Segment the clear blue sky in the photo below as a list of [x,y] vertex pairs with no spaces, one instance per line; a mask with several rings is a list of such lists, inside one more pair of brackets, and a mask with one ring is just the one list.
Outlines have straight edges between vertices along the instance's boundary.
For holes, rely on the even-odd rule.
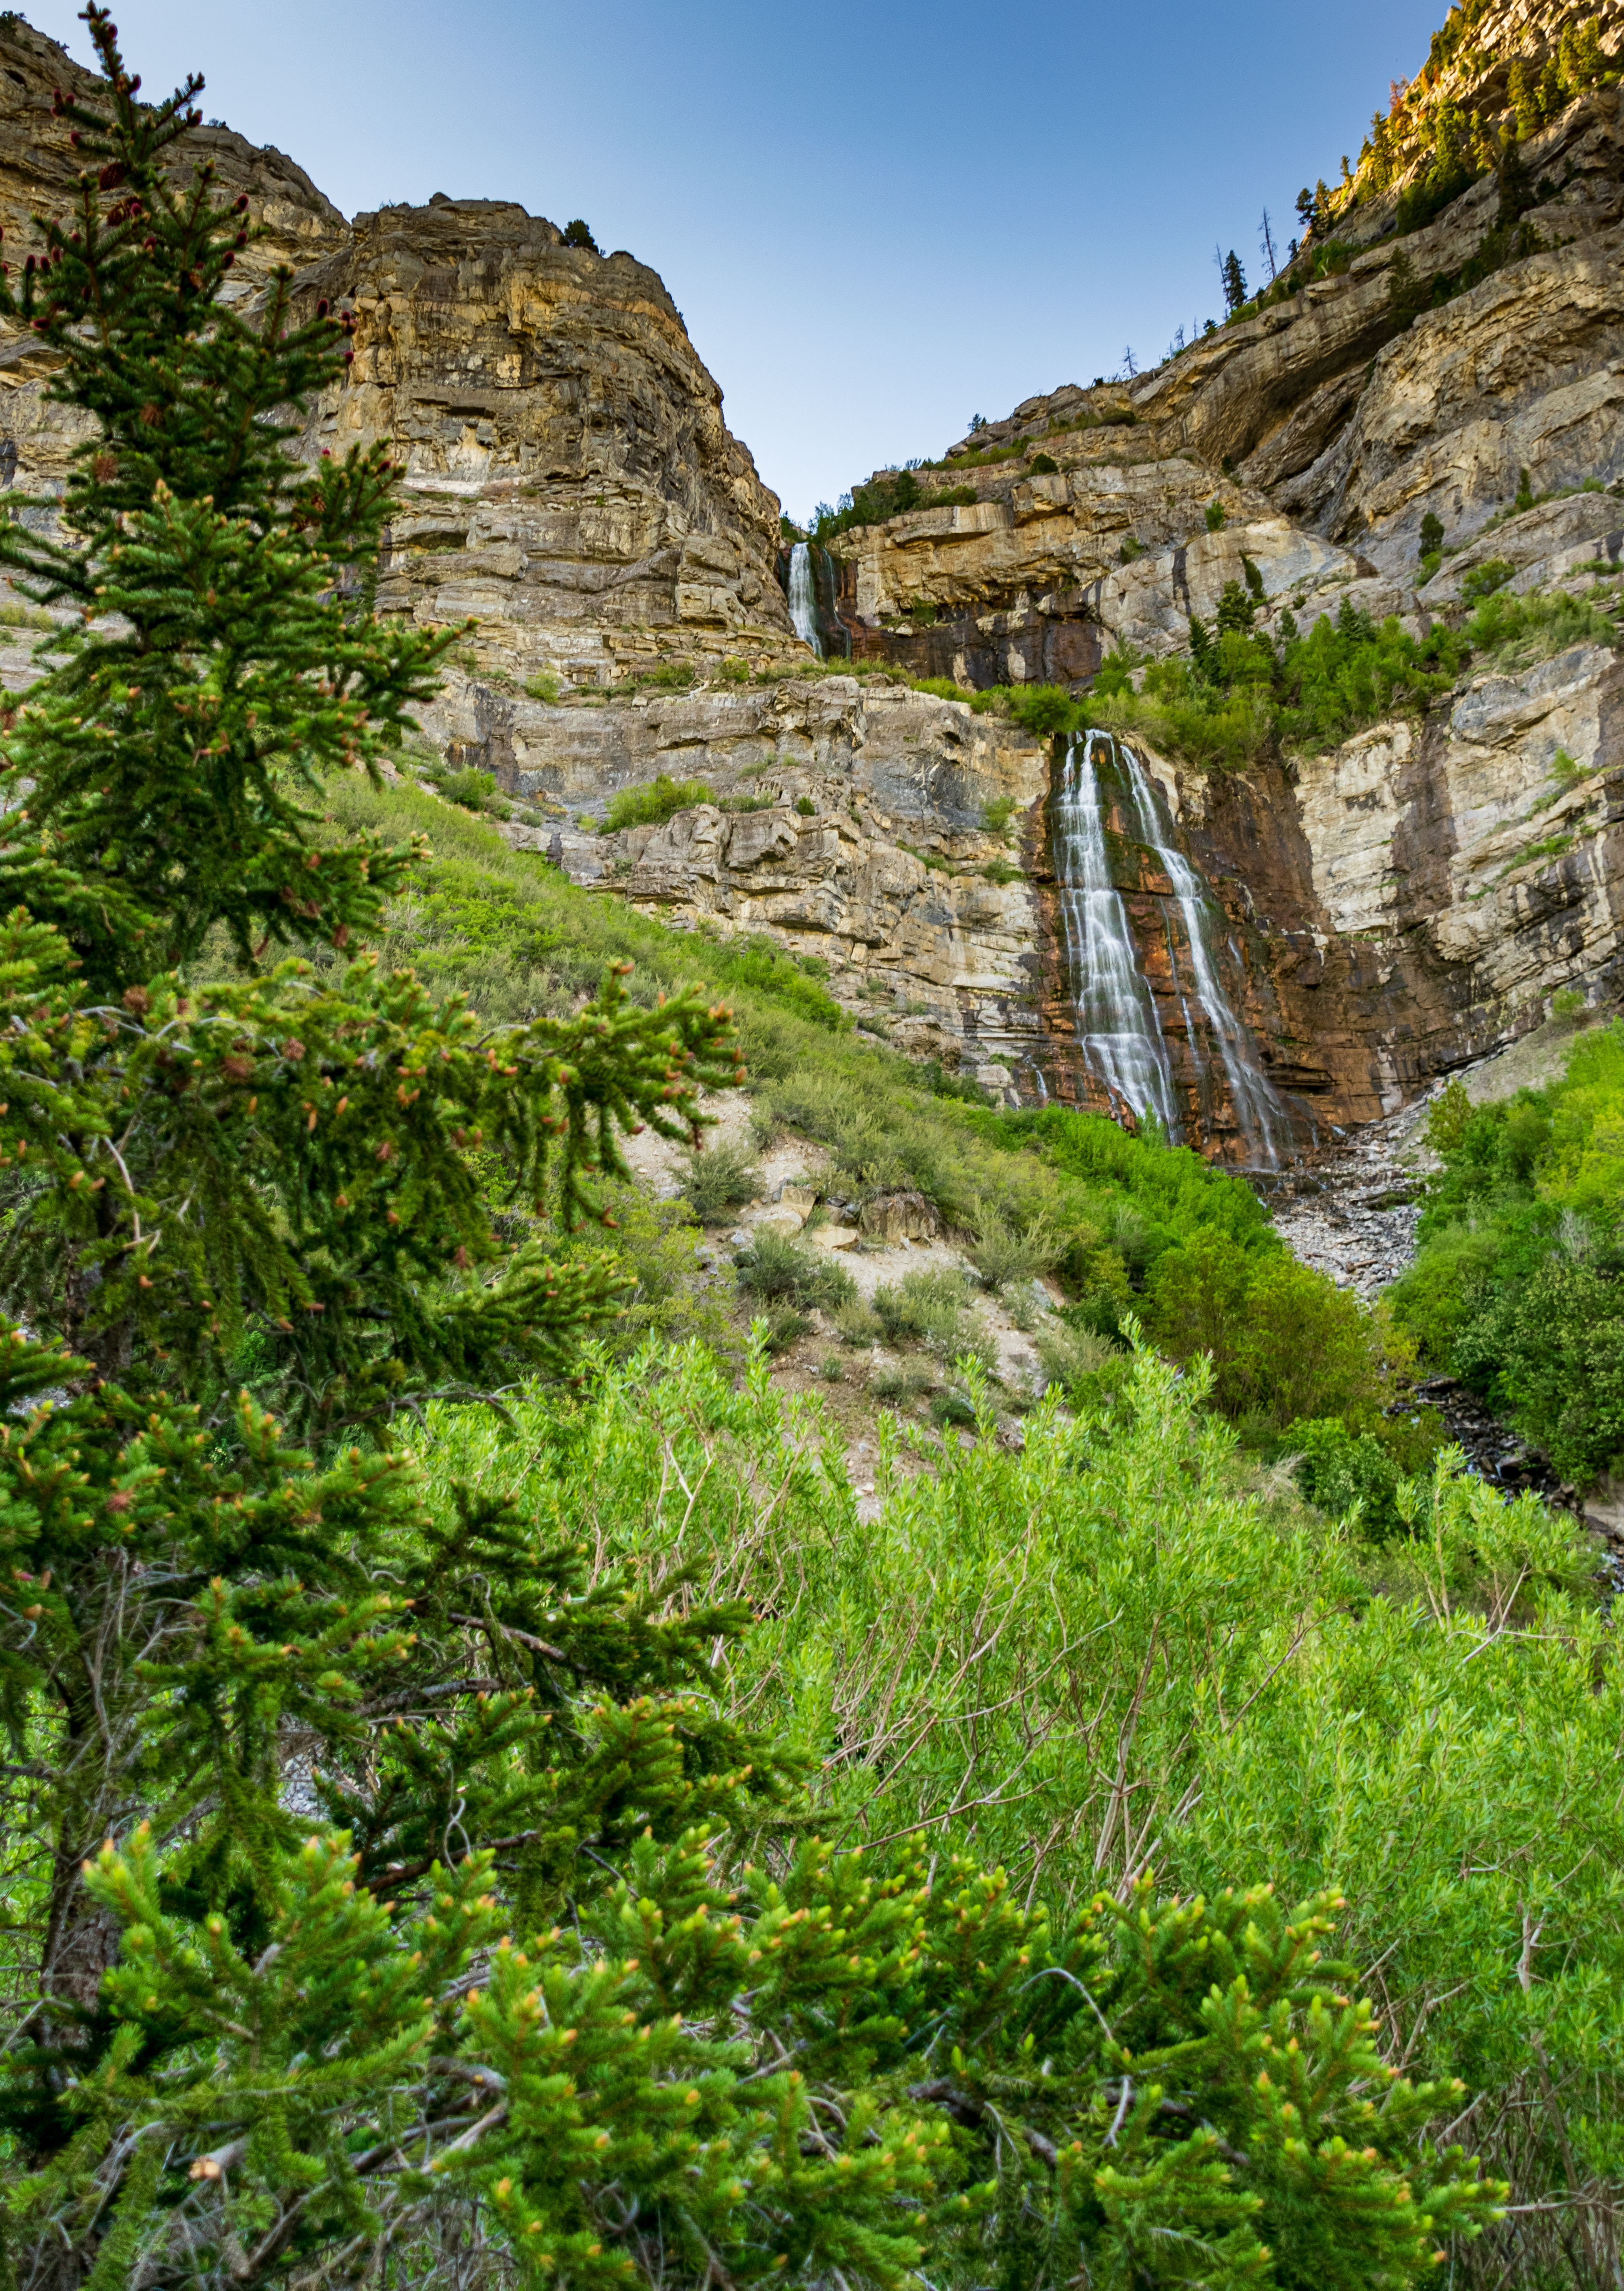
[[[1007,13],[947,0],[836,0],[794,9],[709,0],[682,8],[641,0],[463,0],[454,9],[414,0],[125,0],[117,12],[127,55],[154,94],[191,66],[205,72],[205,112],[291,153],[346,213],[434,193],[511,197],[560,223],[582,214],[606,251],[623,246],[661,272],[764,478],[798,517],[881,464],[939,453],[978,411],[995,418],[1027,395],[1117,370],[1128,344],[1142,365],[1220,304],[1212,247],[1234,245],[1256,277],[1259,212],[1267,205],[1283,245],[1298,189],[1352,155],[1390,78],[1416,69],[1448,0],[1369,0],[1351,10],[1266,0],[1238,7],[1178,0],[1037,0]],[[28,20],[89,60],[83,27],[61,0],[24,0]]]

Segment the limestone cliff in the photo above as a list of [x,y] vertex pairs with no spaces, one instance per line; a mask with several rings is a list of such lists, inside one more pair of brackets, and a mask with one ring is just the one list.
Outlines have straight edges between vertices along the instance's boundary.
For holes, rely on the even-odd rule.
[[[1054,836],[1057,758],[1001,718],[905,688],[908,676],[1086,688],[1108,648],[1173,655],[1234,580],[1255,580],[1266,631],[1352,602],[1416,631],[1459,617],[1483,566],[1514,591],[1584,587],[1624,558],[1624,96],[1606,65],[1624,49],[1624,0],[1582,15],[1559,0],[1494,0],[1466,11],[1344,187],[1319,196],[1311,237],[1269,293],[1147,374],[1031,398],[956,445],[917,482],[955,497],[847,531],[816,568],[821,620],[857,675],[820,672],[789,626],[777,511],[659,278],[624,252],[601,257],[512,204],[444,197],[344,221],[293,163],[214,126],[198,139],[270,232],[241,277],[251,295],[277,260],[357,319],[354,367],[307,426],[305,451],[387,437],[406,470],[379,604],[436,625],[478,620],[424,727],[447,762],[490,769],[516,807],[508,832],[591,884],[685,928],[762,934],[824,964],[836,996],[888,1038],[1014,1094],[1105,1099],[1083,1044]],[[1204,776],[1154,755],[1146,760],[1225,928],[1213,942],[1236,1022],[1297,1129],[1367,1116],[1537,1022],[1559,985],[1611,1000],[1624,988],[1615,907],[1624,790],[1619,662],[1589,642],[1556,657],[1474,675],[1424,717],[1377,724],[1330,753]],[[1166,869],[1119,807],[1104,828],[1185,1122],[1212,1150],[1243,1153],[1245,1130],[1202,1052],[1169,923]],[[56,46],[12,17],[0,26],[0,220],[14,237],[33,205],[65,204],[74,172],[49,92],[85,81]],[[44,400],[38,353],[0,341],[0,473],[49,496],[75,438]],[[703,781],[709,796],[655,827],[595,832],[611,796],[662,773]],[[1446,553],[1423,569],[1418,539],[1427,514],[1443,523]],[[1514,119],[1524,131],[1515,165],[1484,165]],[[9,685],[30,672],[15,643],[0,658]]]
[[[405,462],[407,514],[396,525],[382,604],[435,623],[477,615],[481,625],[453,680],[455,692],[500,695],[543,672],[573,683],[609,683],[663,655],[768,658],[797,647],[772,568],[779,507],[720,417],[721,397],[658,277],[629,255],[566,247],[558,229],[510,203],[444,198],[345,220],[293,163],[215,124],[176,146],[175,166],[211,158],[226,194],[248,193],[251,218],[267,231],[243,257],[240,293],[253,295],[276,264],[292,264],[305,303],[321,295],[355,313],[357,357],[347,385],[313,415],[306,450],[383,435]],[[68,207],[77,169],[63,125],[52,117],[52,88],[96,89],[58,45],[12,15],[0,23],[0,221],[11,241],[26,243],[29,213]],[[0,339],[0,418],[20,485],[48,494],[60,487],[76,432],[41,397],[45,367],[28,339]]]
[[301,278],[301,291],[355,312],[357,353],[349,384],[311,424],[310,440],[341,448],[363,437],[388,437],[404,458],[406,514],[395,525],[380,605],[436,623],[478,616],[475,681],[500,694],[543,671],[573,685],[607,684],[661,658],[760,657],[796,644],[773,569],[779,506],[721,419],[721,392],[696,355],[661,279],[630,255],[566,246],[557,228],[511,204],[436,197],[426,208],[396,207],[358,217],[344,248]]

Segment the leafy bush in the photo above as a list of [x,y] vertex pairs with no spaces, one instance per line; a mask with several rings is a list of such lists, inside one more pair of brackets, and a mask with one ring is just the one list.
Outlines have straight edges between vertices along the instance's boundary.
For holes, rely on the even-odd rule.
[[916,1360],[911,1360],[876,1371],[870,1375],[866,1387],[872,1397],[888,1402],[915,1400],[936,1386],[937,1379],[933,1370]]
[[988,800],[982,808],[982,824],[986,832],[1001,837],[1005,835],[1017,808],[1015,798],[1005,795]]
[[885,1332],[884,1324],[864,1302],[856,1297],[836,1308],[832,1316],[834,1326],[842,1341],[855,1349],[865,1348],[877,1341]]
[[1408,1531],[1409,1525],[1398,1508],[1398,1492],[1404,1475],[1390,1449],[1371,1430],[1351,1433],[1340,1417],[1290,1425],[1281,1444],[1301,1451],[1296,1476],[1306,1498],[1332,1518],[1342,1519],[1356,1514],[1361,1532],[1375,1542],[1384,1542]]
[[762,1321],[762,1342],[768,1354],[776,1354],[789,1349],[808,1333],[812,1325],[811,1321],[792,1304],[778,1303],[770,1306]]
[[602,832],[607,834],[639,824],[660,825],[680,810],[715,801],[711,785],[700,779],[679,781],[662,772],[652,782],[621,790],[611,800],[603,820]]
[[972,691],[945,677],[934,677],[914,679],[912,687],[914,690],[944,699],[969,703],[976,696]]
[[1624,1210],[1624,1027],[1617,1022],[1573,1041],[1562,1077],[1544,1089],[1475,1106],[1457,1083],[1434,1105],[1427,1141],[1443,1162],[1422,1210],[1416,1261],[1389,1292],[1393,1312],[1433,1363],[1465,1378],[1509,1416],[1519,1433],[1543,1448],[1563,1475],[1587,1483],[1624,1459],[1624,1288],[1617,1234]]
[[872,1307],[890,1338],[933,1339],[941,1349],[951,1349],[965,1331],[969,1286],[965,1274],[949,1268],[929,1267],[908,1273],[898,1285],[881,1284],[874,1292]]
[[1451,687],[1465,663],[1472,635],[1457,638],[1440,623],[1422,641],[1412,639],[1394,616],[1374,625],[1370,616],[1344,599],[1334,623],[1323,615],[1306,637],[1287,636],[1281,662],[1281,737],[1289,744],[1312,748],[1334,744],[1363,724],[1390,713],[1416,710]]
[[1081,1325],[1070,1314],[1048,1316],[1033,1332],[1033,1343],[1044,1384],[1057,1387],[1074,1409],[1105,1408],[1125,1390],[1132,1370],[1131,1355],[1122,1347],[1095,1330]]
[[1226,521],[1226,515],[1222,501],[1216,497],[1206,505],[1204,516],[1206,528],[1210,534],[1223,530]]
[[1049,474],[1057,473],[1059,466],[1055,458],[1044,451],[1040,451],[1032,456],[1029,465],[1033,473]]
[[1462,639],[1491,666],[1503,671],[1524,667],[1581,642],[1615,645],[1619,632],[1608,612],[1592,599],[1574,598],[1564,591],[1547,595],[1511,595],[1499,590],[1481,601],[1460,631]]
[[547,703],[556,703],[559,696],[559,679],[551,671],[538,671],[526,679],[524,689],[530,697]]
[[816,804],[810,796],[803,794],[796,800],[795,809],[799,816],[808,817],[815,816],[816,810]]
[[678,1178],[681,1196],[701,1224],[709,1225],[720,1221],[728,1210],[757,1199],[761,1190],[760,1170],[744,1146],[729,1143],[690,1153],[684,1159]]
[[1515,567],[1507,560],[1491,558],[1469,570],[1462,578],[1460,584],[1463,599],[1473,600],[1486,598],[1503,587],[1513,576]]
[[1037,1274],[1051,1270],[1065,1253],[1068,1241],[1041,1217],[1018,1231],[994,1205],[986,1204],[977,1219],[977,1236],[968,1251],[985,1289],[997,1293],[1009,1284],[1029,1282]]
[[438,792],[446,800],[470,811],[478,812],[495,808],[497,804],[497,783],[493,774],[471,768],[441,775],[437,783]]
[[1527,1280],[1501,1285],[1456,1338],[1451,1359],[1459,1374],[1484,1385],[1510,1411],[1520,1431],[1546,1451],[1556,1470],[1566,1479],[1587,1484],[1624,1459],[1624,1284],[1616,1267],[1601,1268],[1572,1258],[1554,1248]]
[[758,1229],[734,1261],[740,1288],[768,1303],[787,1302],[801,1307],[835,1308],[851,1302],[856,1292],[850,1274],[831,1256],[808,1249],[797,1240],[771,1231]]
[[1219,1234],[1209,1231],[1158,1257],[1146,1285],[1144,1318],[1146,1333],[1174,1360],[1187,1362],[1204,1353],[1213,1361],[1213,1401],[1227,1414],[1282,1427],[1296,1419],[1333,1416],[1353,1425],[1370,1419],[1387,1395],[1386,1347],[1380,1325],[1351,1293],[1282,1251],[1246,1251]]

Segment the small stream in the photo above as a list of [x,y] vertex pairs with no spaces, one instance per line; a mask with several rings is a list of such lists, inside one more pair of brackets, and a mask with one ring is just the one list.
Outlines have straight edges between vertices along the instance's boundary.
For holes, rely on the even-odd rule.
[[[1335,1137],[1288,1170],[1251,1178],[1282,1237],[1298,1258],[1371,1304],[1412,1259],[1424,1183],[1406,1160],[1425,1116],[1425,1107],[1413,1106]],[[1436,1409],[1475,1472],[1511,1494],[1529,1491],[1583,1518],[1586,1507],[1575,1490],[1563,1483],[1544,1458],[1492,1415],[1478,1397],[1453,1378],[1437,1375],[1416,1385],[1415,1396]]]

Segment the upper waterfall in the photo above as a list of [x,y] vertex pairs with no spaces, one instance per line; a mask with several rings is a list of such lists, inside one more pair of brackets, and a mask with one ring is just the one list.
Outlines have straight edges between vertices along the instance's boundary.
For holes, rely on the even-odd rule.
[[[1054,856],[1079,1039],[1085,1062],[1111,1095],[1136,1115],[1154,1114],[1172,1138],[1184,1132],[1173,1049],[1144,964],[1110,844],[1118,838],[1139,851],[1140,896],[1155,912],[1177,1011],[1168,1021],[1187,1044],[1196,1104],[1226,1097],[1250,1164],[1275,1169],[1290,1146],[1290,1121],[1224,985],[1216,928],[1220,914],[1209,885],[1179,848],[1166,800],[1137,756],[1106,732],[1090,729],[1069,744],[1055,808]],[[1114,803],[1121,825],[1113,837],[1107,820]]]
[[824,656],[824,647],[818,630],[808,543],[794,543],[791,553],[788,605],[791,619],[797,634],[812,648],[820,659]]

